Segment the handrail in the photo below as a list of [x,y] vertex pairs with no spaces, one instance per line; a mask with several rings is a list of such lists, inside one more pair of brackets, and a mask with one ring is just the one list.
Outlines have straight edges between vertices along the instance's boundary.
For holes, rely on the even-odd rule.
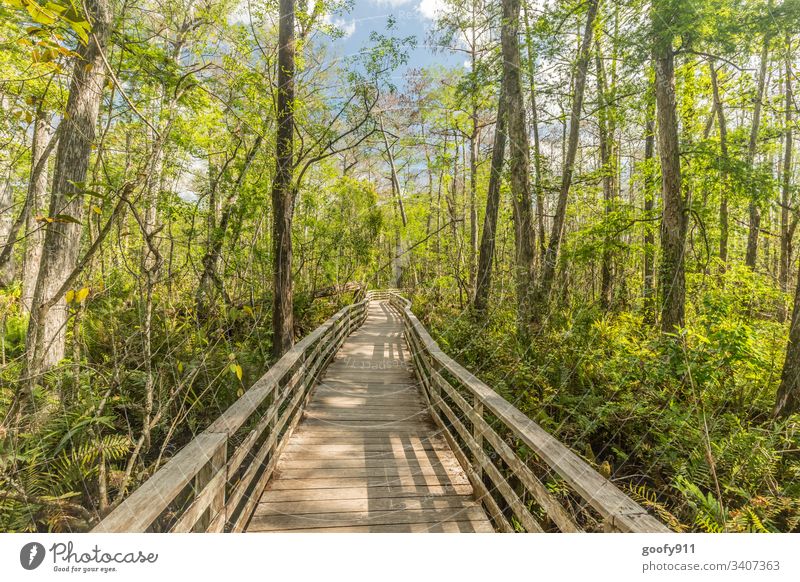
[[206,429],[182,449],[99,523],[92,532],[197,531],[243,531],[288,439],[299,420],[317,378],[351,332],[363,323],[371,296],[368,292],[364,299],[342,309],[290,349],[249,389]]
[[[501,531],[560,531],[571,532],[591,530],[634,532],[666,532],[670,530],[563,444],[443,352],[411,310],[411,303],[396,291],[386,291],[390,304],[402,317],[415,368],[433,416],[466,472],[476,493],[497,529]],[[568,508],[547,486],[557,476],[578,499]],[[527,461],[508,443],[509,439],[535,453],[534,459]],[[599,514],[599,520],[589,509]]]

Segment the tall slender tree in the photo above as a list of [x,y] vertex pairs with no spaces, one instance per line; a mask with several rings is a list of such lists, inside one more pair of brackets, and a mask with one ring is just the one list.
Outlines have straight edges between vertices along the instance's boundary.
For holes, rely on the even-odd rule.
[[659,293],[662,331],[671,332],[684,325],[685,299],[685,245],[687,218],[681,184],[681,173],[677,110],[675,88],[675,72],[673,40],[674,33],[670,24],[672,17],[668,0],[654,0],[652,8],[653,46],[655,73],[655,90],[657,106],[658,141],[661,168],[663,209],[661,227],[661,252],[659,274]]
[[276,156],[276,170],[272,187],[273,225],[273,276],[274,288],[272,316],[273,340],[272,353],[277,359],[293,346],[294,338],[292,268],[292,226],[294,199],[293,182],[294,148],[295,68],[295,0],[280,0],[279,9]]
[[68,98],[56,153],[48,215],[52,222],[48,221],[38,275],[32,300],[30,321],[26,341],[29,377],[34,378],[63,358],[65,351],[68,310],[65,299],[55,296],[78,263],[83,228],[85,183],[106,74],[104,53],[110,35],[112,18],[107,0],[87,0],[85,4],[87,9],[86,18],[91,24],[91,32],[86,43],[78,48],[77,64],[73,68]]
[[597,15],[599,0],[590,0],[588,4],[585,27],[578,55],[573,82],[574,86],[567,141],[560,188],[549,241],[544,257],[539,281],[535,293],[535,308],[533,312],[536,326],[541,323],[541,318],[546,311],[549,303],[551,290],[554,284],[559,254],[566,221],[566,213],[578,147],[580,124],[587,75],[590,59],[595,17]]

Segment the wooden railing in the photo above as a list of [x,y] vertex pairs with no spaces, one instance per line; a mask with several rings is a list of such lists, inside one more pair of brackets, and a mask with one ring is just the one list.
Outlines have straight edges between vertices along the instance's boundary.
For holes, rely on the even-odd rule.
[[288,438],[301,417],[310,392],[318,377],[350,332],[363,323],[372,294],[368,292],[363,299],[342,309],[292,348],[260,379],[203,432],[197,436],[127,498],[95,527],[94,532],[143,532],[242,531],[248,520]]
[[468,476],[478,498],[498,531],[559,531],[568,532],[589,531],[666,532],[671,531],[563,444],[443,352],[410,309],[410,302],[396,292],[387,292],[391,304],[401,315],[414,364],[432,415]]

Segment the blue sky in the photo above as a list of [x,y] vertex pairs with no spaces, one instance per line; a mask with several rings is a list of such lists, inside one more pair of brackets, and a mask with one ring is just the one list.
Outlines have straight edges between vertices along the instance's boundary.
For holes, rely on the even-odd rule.
[[[435,22],[435,14],[445,6],[442,0],[355,0],[353,9],[348,13],[330,16],[332,23],[344,32],[345,37],[334,42],[335,51],[343,56],[355,53],[369,44],[370,32],[374,30],[384,34],[388,34],[386,26],[389,18],[394,17],[395,25],[391,32],[393,36],[400,37],[415,36],[417,40],[417,48],[410,53],[409,67],[418,68],[438,63],[447,66],[459,66],[464,57],[448,51],[434,51],[432,47],[427,46],[429,33]],[[397,76],[402,77],[402,69]],[[398,77],[397,82],[402,82]]]

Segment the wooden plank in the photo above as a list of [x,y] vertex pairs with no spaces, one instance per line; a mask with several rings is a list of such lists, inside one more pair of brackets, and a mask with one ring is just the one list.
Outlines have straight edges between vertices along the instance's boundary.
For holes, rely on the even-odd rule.
[[[171,533],[187,533],[192,531],[195,525],[201,516],[211,505],[213,500],[225,486],[226,474],[224,470],[217,472],[211,480],[196,497],[187,509],[184,510],[180,517],[170,530]],[[213,519],[219,512],[217,510],[211,517]]]
[[473,505],[468,507],[441,509],[407,510],[399,511],[375,511],[294,515],[254,515],[249,527],[249,531],[284,531],[303,528],[332,527],[355,527],[369,525],[393,525],[413,523],[429,523],[434,524],[449,521],[485,522],[485,516],[477,506]]
[[[303,516],[364,512],[381,517],[375,511],[408,515],[415,510],[470,507],[480,520],[479,529],[487,532],[491,527],[482,509],[471,500],[472,488],[461,466],[436,430],[421,394],[410,354],[407,350],[400,317],[375,326],[376,319],[386,317],[386,311],[371,307],[368,318],[359,331],[347,338],[311,393],[311,400],[303,414],[303,420],[285,446],[275,471],[248,526],[248,531],[259,531],[259,516],[269,508],[280,519],[298,519],[288,508]],[[368,522],[370,528],[397,525]],[[342,527],[362,527],[361,523]]]
[[432,477],[428,479],[423,476],[410,476],[380,477],[339,477],[294,479],[281,477],[273,480],[269,488],[273,490],[344,488],[362,485],[367,486],[378,486],[395,487],[400,490],[423,488],[433,492],[443,492],[442,486],[451,485],[468,485],[468,479],[451,478],[448,483],[444,483],[439,479]]
[[490,519],[492,519],[500,531],[506,533],[510,533],[514,532],[514,528],[508,521],[496,501],[491,495],[482,481],[472,467],[465,455],[446,428],[444,423],[440,417],[436,408],[432,408],[432,413],[435,420],[443,429],[442,433],[445,437],[450,446],[453,453],[461,464],[474,490],[475,497],[484,507]]
[[[444,401],[441,401],[440,409],[448,418],[453,426],[467,445],[481,468],[485,470],[493,486],[505,500],[511,508],[516,518],[528,532],[543,532],[541,527],[495,466],[478,446],[473,437]],[[476,478],[481,479],[482,473],[476,472]]]
[[225,434],[204,432],[200,434],[182,449],[148,480],[144,483],[95,527],[92,531],[96,533],[119,532],[144,532],[161,514],[175,498],[194,478],[198,473],[214,456],[220,448],[225,446],[227,439]]
[[435,467],[428,466],[420,467],[403,466],[396,463],[392,466],[374,467],[309,467],[305,468],[293,466],[283,466],[276,478],[281,479],[323,479],[344,477],[345,478],[358,478],[371,480],[375,478],[389,478],[396,479],[410,477],[438,477],[440,481],[458,480],[457,474],[451,468]]
[[[534,497],[563,532],[577,532],[581,531],[574,519],[548,491],[545,487],[532,472],[516,455],[510,448],[494,431],[489,425],[463,398],[459,393],[436,372],[434,372],[438,384],[469,418],[477,430],[477,434],[485,436],[499,454]],[[469,443],[475,455],[480,457],[479,462],[481,468],[486,469],[486,464],[493,464],[484,453],[481,446],[476,439]],[[498,478],[502,478],[496,468],[490,472]],[[442,407],[447,406],[446,402],[442,401],[438,404]],[[505,484],[505,478],[501,479]]]
[[312,528],[291,530],[286,533],[494,533],[488,521],[484,522],[470,522],[448,521],[435,524],[424,523],[416,524],[402,524],[321,528]]
[[333,500],[314,500],[279,502],[260,502],[253,515],[296,515],[353,512],[414,510],[460,508],[476,505],[468,496],[449,495],[434,497],[390,497],[374,499],[364,497],[362,498]]
[[353,485],[346,487],[319,489],[271,489],[271,483],[261,498],[261,502],[304,501],[311,500],[371,499],[419,497],[426,498],[434,498],[457,495],[462,496],[472,496],[472,485],[459,485],[445,484],[437,487],[437,491],[432,491],[425,487],[410,487]]

